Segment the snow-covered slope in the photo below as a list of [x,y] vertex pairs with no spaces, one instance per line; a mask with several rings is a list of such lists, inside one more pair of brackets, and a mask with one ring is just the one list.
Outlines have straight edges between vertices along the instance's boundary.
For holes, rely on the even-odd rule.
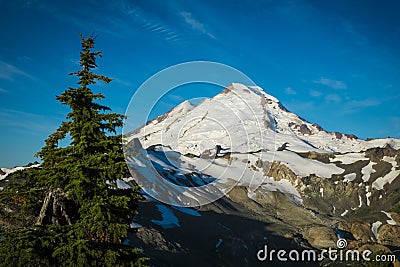
[[[345,216],[362,207],[370,207],[388,199],[388,203],[396,200],[395,195],[389,196],[393,185],[397,186],[400,174],[400,156],[397,150],[400,146],[400,140],[391,138],[384,139],[362,140],[355,136],[326,131],[316,124],[308,122],[286,109],[279,100],[263,91],[260,87],[233,83],[216,96],[195,106],[185,101],[167,113],[153,120],[126,136],[127,141],[136,142],[135,156],[128,160],[133,175],[145,177],[149,181],[146,185],[151,192],[171,192],[160,180],[165,179],[176,185],[197,187],[214,182],[221,191],[227,192],[236,185],[248,187],[248,196],[253,199],[259,190],[281,191],[298,204],[303,203],[303,196],[316,202],[314,196],[320,196],[321,208],[336,210]],[[342,190],[342,194],[352,195],[352,200],[343,200],[337,197],[336,190]],[[179,187],[178,192],[190,198],[196,196]],[[148,169],[149,164],[156,167],[152,170]],[[161,174],[162,178],[158,177],[156,173]]]
[[1,173],[3,174],[0,174],[0,180],[7,178],[7,176],[17,171],[22,170],[29,168],[35,168],[40,166],[40,164],[34,164],[29,166],[23,167],[15,167],[10,169],[6,168],[1,168]]
[[389,145],[396,149],[400,148],[400,141],[392,138],[370,140],[366,141],[350,135],[326,131],[316,124],[311,124],[288,110],[274,97],[266,93],[259,87],[233,83],[215,97],[206,100],[196,106],[191,105],[187,100],[169,112],[155,119],[133,133],[129,135],[128,139],[139,138],[144,148],[154,145],[161,144],[169,147],[183,154],[201,155],[205,150],[213,149],[217,145],[228,149],[232,152],[252,152],[262,150],[274,151],[286,143],[286,148],[297,152],[316,151],[337,152],[341,153],[362,151],[374,147],[383,147]]

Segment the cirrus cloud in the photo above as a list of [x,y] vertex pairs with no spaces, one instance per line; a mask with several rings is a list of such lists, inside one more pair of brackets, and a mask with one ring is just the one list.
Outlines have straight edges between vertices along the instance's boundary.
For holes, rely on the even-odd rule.
[[33,76],[25,72],[13,65],[12,65],[0,60],[0,78],[5,79],[10,81],[14,81],[14,77],[17,76],[22,76],[31,79],[33,79]]
[[345,83],[343,81],[330,79],[322,77],[318,80],[313,81],[313,83],[320,84],[330,87],[334,89],[346,89],[347,87]]
[[206,31],[205,25],[197,20],[193,17],[192,13],[188,12],[181,12],[180,15],[184,18],[185,22],[193,28],[193,29],[198,31],[208,36],[213,39],[216,39],[214,35],[207,30]]
[[362,100],[352,100],[347,102],[344,106],[343,112],[346,113],[351,113],[356,112],[365,108],[376,107],[380,105],[381,103],[382,102],[375,99],[364,99]]
[[316,97],[318,97],[322,95],[322,92],[315,90],[310,90],[309,92],[311,96]]
[[286,87],[288,88],[284,88],[286,89],[284,90],[286,94],[291,95],[295,95],[298,93],[290,87]]
[[342,99],[341,98],[338,94],[329,94],[325,96],[325,100],[329,102],[335,102],[337,103],[341,102]]

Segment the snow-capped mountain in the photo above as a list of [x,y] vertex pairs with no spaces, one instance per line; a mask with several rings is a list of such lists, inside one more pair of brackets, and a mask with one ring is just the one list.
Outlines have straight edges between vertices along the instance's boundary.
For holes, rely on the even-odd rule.
[[[182,103],[167,113],[156,118],[127,136],[127,141],[137,140],[141,149],[147,149],[148,154],[136,157],[129,165],[136,176],[153,177],[150,187],[156,192],[168,189],[159,184],[159,179],[145,167],[148,159],[161,175],[176,184],[186,186],[188,182],[186,177],[190,175],[192,186],[207,184],[205,177],[216,179],[216,183],[225,194],[232,188],[233,184],[247,186],[250,198],[254,197],[257,189],[277,190],[288,195],[297,203],[302,203],[301,191],[305,191],[304,186],[309,187],[304,178],[314,176],[321,178],[349,182],[358,182],[365,192],[357,197],[358,206],[361,202],[368,203],[377,193],[382,199],[382,191],[400,175],[398,168],[400,159],[395,154],[381,152],[380,158],[373,157],[371,149],[392,150],[397,151],[400,147],[400,140],[391,138],[370,140],[366,141],[350,135],[326,131],[316,124],[311,124],[288,110],[274,97],[263,91],[260,87],[243,85],[234,83],[230,85],[215,97],[206,100],[196,106],[187,101]],[[273,163],[283,165],[293,173],[292,178],[271,176]],[[381,164],[386,166],[387,171],[380,176],[374,174]],[[177,192],[190,196],[190,192]],[[331,208],[336,210],[335,205],[331,204]],[[342,213],[349,209],[343,208]],[[323,192],[323,188],[317,190]]]
[[301,152],[312,151],[345,153],[362,151],[374,147],[382,147],[389,145],[396,149],[400,148],[400,141],[392,138],[376,139],[367,141],[360,139],[353,135],[342,134],[337,132],[327,132],[317,124],[311,124],[288,110],[274,97],[266,93],[259,87],[233,83],[215,97],[207,99],[195,107],[188,100],[182,103],[167,113],[153,120],[130,136],[130,138],[138,137],[145,148],[153,145],[162,144],[170,147],[175,151],[185,154],[199,155],[206,150],[214,148],[216,144],[230,148],[230,152],[252,152],[265,149],[272,151],[286,143],[286,147],[292,151]]
[[[150,196],[153,212],[164,219],[147,221],[143,216],[138,223],[145,225],[142,240],[145,244],[155,244],[147,240],[145,236],[154,235],[154,231],[171,234],[164,245],[173,250],[179,249],[180,244],[171,245],[180,231],[197,231],[193,228],[197,221],[217,228],[224,219],[228,225],[230,220],[220,218],[215,226],[209,211],[228,216],[233,215],[258,221],[270,223],[276,235],[291,238],[301,247],[325,248],[329,246],[335,246],[337,237],[345,235],[351,247],[359,247],[365,244],[378,244],[388,246],[400,247],[400,140],[394,138],[363,140],[351,135],[326,131],[316,124],[310,123],[289,111],[274,97],[266,93],[260,87],[231,84],[219,94],[195,106],[187,101],[125,136],[128,165],[134,178]],[[217,232],[226,237],[215,240],[215,249],[219,254],[220,246],[228,246],[233,250],[243,250],[242,246],[233,242],[226,244],[233,232],[223,227]],[[235,232],[236,237],[247,247],[257,248],[258,237],[244,237]],[[210,184],[224,193],[213,199],[214,188]],[[195,208],[196,210],[165,205],[166,203]],[[254,266],[242,262],[236,266]],[[171,188],[168,184],[179,186]],[[195,249],[189,245],[186,249]],[[197,191],[192,188],[203,188]],[[174,232],[173,228],[181,228]]]

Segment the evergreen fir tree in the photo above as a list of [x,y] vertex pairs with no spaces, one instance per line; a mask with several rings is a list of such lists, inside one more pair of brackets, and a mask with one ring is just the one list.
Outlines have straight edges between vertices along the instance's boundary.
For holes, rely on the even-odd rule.
[[[78,88],[70,88],[57,97],[58,101],[70,107],[71,111],[58,129],[45,140],[45,145],[37,155],[43,160],[40,168],[17,173],[11,181],[24,181],[19,183],[9,182],[0,193],[0,229],[2,229],[0,243],[0,266],[143,266],[144,258],[140,257],[140,250],[124,244],[132,218],[137,212],[137,202],[140,197],[137,188],[127,189],[117,189],[117,181],[129,174],[122,151],[122,136],[116,134],[116,128],[122,126],[123,115],[110,112],[110,108],[98,103],[105,95],[93,93],[90,87],[98,82],[110,83],[112,79],[92,72],[97,66],[96,58],[102,56],[100,51],[93,52],[95,41],[93,35],[86,38],[81,35],[80,70],[69,74],[79,77]],[[60,147],[60,142],[69,134],[72,143],[66,147]]]

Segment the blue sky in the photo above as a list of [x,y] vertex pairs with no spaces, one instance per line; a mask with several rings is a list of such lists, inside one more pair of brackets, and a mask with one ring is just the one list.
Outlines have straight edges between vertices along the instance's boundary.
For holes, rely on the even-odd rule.
[[[40,0],[20,1],[0,1],[0,167],[26,164],[43,145],[43,141],[63,120],[68,109],[60,105],[54,98],[67,88],[75,86],[76,79],[67,73],[77,69],[80,46],[79,33],[88,35],[94,30],[97,35],[97,48],[103,51],[103,58],[99,60],[99,73],[115,78],[111,85],[94,88],[108,96],[104,102],[117,112],[124,113],[135,90],[147,79],[159,71],[174,64],[196,60],[214,61],[229,65],[243,72],[266,91],[280,99],[284,106],[311,122],[316,122],[328,130],[355,134],[361,138],[394,136],[400,138],[400,38],[399,1],[176,1],[49,1]],[[165,112],[183,99],[194,96],[193,89],[177,91],[160,104],[155,113]],[[196,93],[196,96],[211,96],[219,92],[214,88]]]

